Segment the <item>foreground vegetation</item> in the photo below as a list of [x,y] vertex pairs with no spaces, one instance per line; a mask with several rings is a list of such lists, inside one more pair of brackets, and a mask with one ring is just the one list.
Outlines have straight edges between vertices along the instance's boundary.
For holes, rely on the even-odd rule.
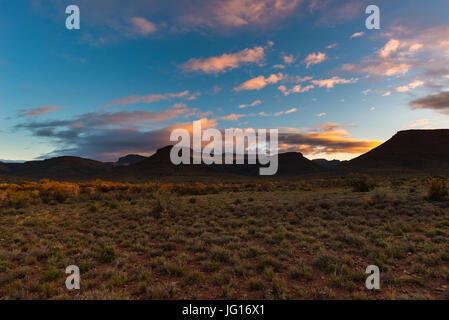
[[[373,179],[363,176],[342,178],[225,183],[129,184],[98,181],[90,183],[62,183],[47,181],[0,184],[0,298],[9,299],[322,299],[449,299],[449,202],[445,178],[397,178]],[[381,290],[370,291],[365,288],[365,268],[373,263],[381,268]],[[76,264],[81,269],[81,290],[68,291],[65,286],[65,267]]]

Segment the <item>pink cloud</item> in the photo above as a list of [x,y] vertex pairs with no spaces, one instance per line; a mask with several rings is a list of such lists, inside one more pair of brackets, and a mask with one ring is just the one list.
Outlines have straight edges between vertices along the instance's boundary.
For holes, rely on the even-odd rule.
[[23,113],[21,116],[26,117],[36,116],[49,113],[52,112],[58,111],[58,110],[62,109],[62,107],[56,106],[45,106],[41,107],[29,110]]
[[141,35],[145,36],[157,30],[156,26],[151,22],[141,17],[134,17],[132,18],[131,19],[131,23],[133,26],[135,32]]
[[145,95],[141,96],[135,95],[113,100],[112,104],[105,105],[102,107],[111,107],[115,106],[122,105],[132,104],[140,102],[142,103],[149,104],[153,102],[178,98],[184,98],[190,100],[195,99],[199,93],[194,94],[190,96],[188,90],[177,93],[153,94]]
[[226,53],[219,56],[206,58],[193,58],[189,60],[182,66],[185,71],[198,71],[206,73],[216,73],[225,72],[239,67],[244,64],[252,63],[261,64],[265,57],[264,48],[260,46],[258,46],[251,49],[247,48],[241,51],[234,53]]

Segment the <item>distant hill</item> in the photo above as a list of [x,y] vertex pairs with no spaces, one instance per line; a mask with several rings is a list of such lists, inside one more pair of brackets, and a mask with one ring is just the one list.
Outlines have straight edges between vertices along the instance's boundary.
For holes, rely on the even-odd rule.
[[[175,175],[184,176],[209,176],[232,175],[259,176],[259,164],[248,164],[245,156],[245,164],[233,165],[220,164],[204,165],[206,164],[172,165],[170,158],[170,153],[172,146],[168,146],[158,150],[154,155],[138,163],[130,165],[125,171],[128,176],[150,177],[155,176],[171,176]],[[323,169],[306,158],[300,153],[291,152],[278,155],[278,170],[277,175],[282,176],[292,176],[319,172]]]
[[148,157],[143,156],[135,154],[130,154],[120,158],[119,159],[115,164],[118,165],[125,165],[134,164],[142,161],[148,158]]
[[438,130],[410,130],[400,131],[387,141],[374,149],[348,162],[342,166],[351,169],[362,170],[385,170],[406,171],[415,170],[429,172],[445,172],[449,171],[449,129],[442,129]]
[[0,174],[3,174],[9,172],[9,168],[8,165],[2,162],[0,162]]
[[290,152],[286,153],[283,153],[278,156],[279,165],[279,169],[277,175],[280,176],[288,176],[293,175],[291,176],[299,175],[322,172],[320,171],[324,170],[318,165],[306,158],[299,152]]
[[334,166],[338,165],[342,163],[342,161],[338,160],[317,159],[313,159],[312,162],[322,167],[326,168],[330,168]]
[[[101,179],[119,180],[128,181],[156,179],[167,177],[210,177],[215,180],[224,177],[243,177],[248,176],[259,177],[260,164],[255,164],[229,165],[207,165],[203,164],[173,165],[170,160],[171,145],[160,149],[150,157],[145,157],[137,155],[129,155],[119,159],[120,163],[129,163],[129,165],[111,165],[93,160],[74,157],[61,157],[40,161],[33,161],[22,163],[6,163],[0,162],[0,175],[4,176],[37,179],[47,178],[57,180],[79,181]],[[278,154],[278,171],[276,175],[281,177],[298,176],[318,173],[334,175],[345,174],[351,172],[383,173],[387,172],[404,173],[410,172],[441,173],[449,173],[449,128],[440,130],[408,130],[399,132],[386,142],[374,149],[350,161],[345,161],[338,164],[338,160],[329,161],[322,159],[311,161],[306,158],[300,153],[293,152]]]
[[65,156],[39,161],[31,161],[21,164],[17,163],[13,164],[8,164],[9,170],[9,175],[26,178],[37,179],[41,179],[46,178],[60,180],[81,180],[101,178],[106,176],[111,171],[111,167],[101,162],[93,160],[75,157]]

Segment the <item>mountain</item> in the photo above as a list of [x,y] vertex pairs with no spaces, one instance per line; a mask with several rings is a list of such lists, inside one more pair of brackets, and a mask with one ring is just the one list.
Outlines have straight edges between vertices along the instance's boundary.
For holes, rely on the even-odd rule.
[[387,141],[374,149],[348,162],[342,166],[349,169],[364,170],[373,170],[380,171],[384,170],[407,171],[414,170],[429,172],[449,172],[449,129],[440,129],[438,130],[410,130],[400,131]]
[[326,168],[330,168],[334,166],[338,165],[342,163],[342,161],[338,160],[317,159],[313,159],[312,162],[322,167]]
[[22,163],[9,164],[9,175],[19,177],[35,179],[43,179],[45,178],[59,180],[88,180],[104,177],[111,172],[111,167],[101,162],[93,160],[76,157],[65,156],[39,161],[31,161]]
[[118,161],[114,164],[119,165],[128,165],[140,162],[146,159],[147,159],[147,157],[135,154],[129,154],[125,156],[118,159]]
[[2,162],[0,162],[0,174],[8,173],[9,172],[9,168],[8,165]]
[[[172,165],[170,158],[170,153],[172,146],[168,146],[158,150],[154,155],[138,163],[130,165],[127,169],[127,176],[138,176],[142,177],[163,176],[213,176],[228,175],[259,176],[259,172],[260,164],[247,164],[247,156],[245,156],[245,164],[234,164],[230,165],[224,164],[219,164],[205,165],[207,164]],[[300,153],[291,152],[287,153],[279,154],[278,159],[278,171],[276,175],[283,176],[293,176],[319,172],[323,169],[306,158]]]
[[278,171],[276,175],[279,176],[292,176],[322,172],[323,168],[306,158],[299,152],[289,152],[283,153],[278,155],[279,167]]
[[156,153],[140,162],[132,164],[124,168],[117,168],[122,169],[120,174],[130,177],[134,177],[144,179],[155,177],[174,176],[206,176],[211,175],[214,173],[212,168],[203,164],[187,164],[173,165],[170,159],[170,153],[173,146],[167,146],[157,150]]

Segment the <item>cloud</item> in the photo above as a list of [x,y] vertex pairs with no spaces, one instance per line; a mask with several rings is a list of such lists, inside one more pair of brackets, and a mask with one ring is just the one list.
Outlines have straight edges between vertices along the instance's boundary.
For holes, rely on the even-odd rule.
[[370,108],[370,111],[375,111],[375,107],[374,106]]
[[325,123],[312,130],[308,130],[307,132],[294,132],[299,130],[291,127],[288,133],[281,132],[279,135],[279,145],[286,149],[293,151],[297,150],[302,152],[306,155],[322,154],[323,153],[328,155],[341,153],[352,154],[359,154],[364,153],[376,147],[382,143],[379,141],[361,140],[350,137],[347,131],[341,127],[341,125],[334,123]]
[[[280,111],[273,114],[272,115],[275,117],[277,117],[284,114],[289,114],[297,111],[297,108],[291,108],[291,109]],[[266,114],[264,111],[263,113],[259,113],[260,116],[270,116],[271,114]]]
[[226,116],[218,117],[217,119],[223,120],[236,121],[243,117],[247,116],[249,115],[241,114],[237,114],[233,113],[231,114]]
[[324,53],[319,52],[315,53],[312,53],[307,56],[303,62],[304,63],[306,64],[306,68],[308,68],[312,65],[318,64],[326,60],[327,59],[327,55]]
[[277,73],[279,74],[272,74],[266,78],[262,75],[251,79],[246,81],[238,86],[239,87],[234,88],[235,91],[250,90],[259,90],[263,88],[269,84],[273,84],[278,82],[282,80],[285,76],[281,73]]
[[216,73],[225,72],[239,67],[244,64],[255,63],[260,65],[263,61],[265,57],[264,48],[260,46],[258,46],[251,49],[247,48],[238,52],[228,54],[226,53],[219,56],[199,59],[193,58],[187,61],[183,66],[183,70],[188,71],[192,71],[208,73]]
[[284,69],[286,67],[284,65],[280,64],[276,64],[275,66],[274,64],[272,68],[280,69]]
[[238,106],[238,108],[242,108],[253,107],[257,105],[261,104],[262,101],[260,100],[256,100],[250,104],[243,104]]
[[326,113],[322,112],[324,113],[320,113],[316,115],[319,117],[321,117],[326,115]]
[[295,61],[295,57],[291,54],[292,55],[285,55],[283,56],[283,60],[285,64],[291,64]]
[[384,92],[380,95],[384,97],[386,96],[390,96],[391,95],[391,91],[387,91],[385,92]]
[[361,37],[365,34],[364,33],[362,30],[361,32],[357,32],[351,35],[350,38],[353,39],[351,38]]
[[349,84],[357,82],[359,80],[356,78],[346,79],[338,77],[339,76],[335,76],[333,77],[328,79],[314,80],[310,81],[315,85],[316,85],[320,87],[325,87],[329,89],[334,87],[337,84]]
[[399,86],[394,89],[398,92],[406,92],[410,90],[423,85],[425,83],[422,81],[417,80],[413,82],[412,82],[407,85],[403,86]]
[[444,114],[449,114],[449,91],[433,94],[420,98],[414,100],[409,103],[412,109],[429,109],[437,111]]
[[63,107],[55,106],[44,106],[42,107],[41,107],[33,109],[26,111],[21,114],[22,117],[29,117],[41,115],[60,110]]
[[368,59],[360,64],[345,64],[341,67],[342,71],[357,73],[363,73],[371,75],[382,76],[387,76],[402,75],[408,72],[412,67],[412,65],[408,63],[403,63],[394,61],[379,61],[373,60],[369,61]]
[[301,93],[306,92],[314,88],[314,85],[308,85],[303,87],[300,85],[296,85],[291,89],[287,89],[286,86],[282,85],[278,87],[279,92],[280,91],[286,96],[290,95],[292,93]]
[[339,43],[334,43],[332,44],[331,44],[325,47],[328,49],[331,49],[336,47],[338,44]]
[[265,25],[293,14],[294,11],[303,0],[228,0],[212,1],[203,1],[202,5],[195,6],[195,10],[181,16],[181,20],[189,24],[194,27],[204,27],[215,28],[219,27],[226,28],[238,28],[252,26],[258,26]]
[[115,99],[109,104],[101,106],[104,107],[112,107],[120,105],[125,105],[129,104],[142,103],[148,104],[159,101],[164,100],[168,100],[178,98],[184,98],[188,100],[192,100],[196,98],[200,93],[197,93],[190,95],[189,91],[186,90],[181,92],[177,93],[152,94],[144,95],[143,96],[135,95],[117,99]]
[[386,77],[403,75],[407,73],[411,70],[424,70],[423,75],[427,76],[426,86],[435,88],[444,86],[437,81],[435,71],[444,69],[449,63],[449,41],[445,40],[449,38],[449,24],[446,24],[426,29],[413,31],[403,28],[392,28],[382,35],[389,38],[382,48],[367,57],[363,58],[360,62],[344,64],[341,68],[344,71],[354,73],[366,74],[370,76],[382,76]]
[[379,54],[382,58],[386,58],[390,56],[390,55],[398,50],[399,46],[399,41],[395,39],[390,39],[385,45],[379,52]]
[[363,91],[362,92],[363,95],[367,95],[373,91],[371,89],[367,89]]
[[136,33],[145,36],[157,30],[156,26],[151,22],[141,17],[134,17],[130,19],[130,20]]

